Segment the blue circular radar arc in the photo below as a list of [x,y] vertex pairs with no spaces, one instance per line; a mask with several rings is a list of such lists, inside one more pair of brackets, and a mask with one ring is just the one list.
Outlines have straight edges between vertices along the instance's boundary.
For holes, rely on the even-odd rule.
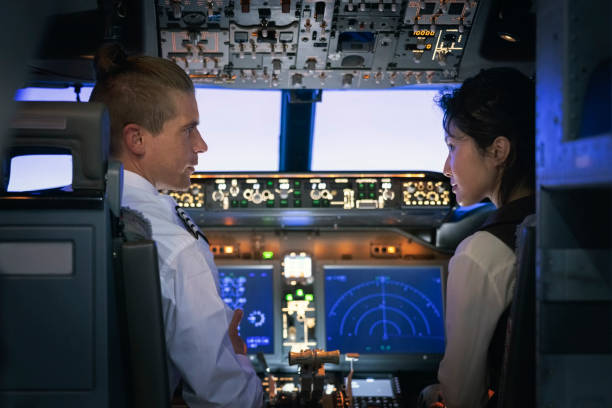
[[[402,287],[404,291],[409,290],[426,301],[426,306],[431,307],[433,311],[436,316],[440,317],[441,315],[438,309],[428,296],[427,296],[421,291],[412,286],[399,281],[391,280],[385,280],[384,283],[390,285],[394,285]],[[353,296],[353,292],[357,290],[365,287],[374,285],[379,286],[380,282],[375,278],[374,280],[363,283],[355,286],[349,289],[341,296],[334,303],[329,312],[329,316],[333,316],[337,314],[335,314],[335,310],[343,300],[349,296]]]
[[343,301],[345,297],[350,296],[348,295],[360,288],[372,285],[376,285],[378,283],[375,281],[369,281],[355,286],[346,291],[341,297],[339,297],[330,310],[329,315],[331,316],[336,315],[334,311],[339,304]]
[[[428,319],[423,312],[420,307],[413,302],[401,296],[392,294],[386,294],[385,297],[390,298],[395,298],[407,303],[411,306],[418,312],[422,319],[426,327],[428,335],[431,334],[431,331]],[[344,328],[347,320],[351,312],[355,308],[360,304],[370,299],[384,296],[378,293],[377,294],[369,295],[364,297],[358,301],[352,304],[349,308],[345,313],[342,319],[340,327],[340,335],[344,335]],[[372,310],[384,309],[380,307]],[[386,306],[387,309],[391,309],[390,307]]]
[[[380,325],[381,324],[388,324],[392,326],[397,330],[399,336],[400,335],[402,334],[401,329],[396,323],[390,320],[377,320],[370,328],[368,333],[371,337],[376,326]],[[415,332],[412,322],[410,322],[414,333],[414,330]]]
[[[403,316],[407,320],[411,327],[414,335],[416,335],[416,328],[413,321],[410,317],[400,310],[396,308],[386,306],[385,309],[393,311]],[[355,326],[354,334],[357,335],[360,326],[363,319],[368,315],[377,311],[378,310],[383,310],[383,305],[378,307],[370,310],[362,315],[357,322]],[[383,319],[378,321],[385,323],[392,321],[385,319]],[[399,330],[399,334],[401,334],[401,330]],[[400,326],[395,325],[398,327]],[[371,331],[370,334],[371,336]]]

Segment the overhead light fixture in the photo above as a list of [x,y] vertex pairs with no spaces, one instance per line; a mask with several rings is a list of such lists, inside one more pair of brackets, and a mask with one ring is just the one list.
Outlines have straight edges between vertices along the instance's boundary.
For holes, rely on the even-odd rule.
[[510,33],[506,31],[499,31],[498,34],[499,37],[504,40],[508,42],[515,43],[519,42],[520,39],[519,39],[518,35]]

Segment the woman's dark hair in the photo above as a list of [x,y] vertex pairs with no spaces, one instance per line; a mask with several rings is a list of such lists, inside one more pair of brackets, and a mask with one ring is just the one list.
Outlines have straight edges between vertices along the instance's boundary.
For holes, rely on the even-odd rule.
[[194,93],[194,86],[188,75],[174,62],[161,58],[146,56],[127,56],[119,44],[113,43],[102,45],[95,57],[94,64],[96,72],[97,81],[90,98],[90,102],[103,102],[109,110],[111,125],[111,143],[110,150],[112,155],[117,155],[121,150],[121,136],[123,127],[130,123],[140,124],[154,134],[158,134],[162,129],[165,122],[177,115],[174,99],[169,94],[174,91]]
[[506,203],[515,188],[521,186],[533,190],[535,186],[535,87],[533,81],[516,69],[508,68],[494,68],[482,71],[475,76],[464,81],[460,88],[442,91],[437,102],[444,112],[443,125],[449,136],[454,137],[449,131],[451,123],[456,127],[474,139],[478,147],[483,151],[499,136],[505,136],[511,143],[511,149],[503,169],[500,190],[500,200],[502,205]]

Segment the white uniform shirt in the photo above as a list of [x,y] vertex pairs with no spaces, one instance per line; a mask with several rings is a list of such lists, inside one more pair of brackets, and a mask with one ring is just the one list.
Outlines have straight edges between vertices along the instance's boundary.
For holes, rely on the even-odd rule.
[[202,238],[196,239],[185,227],[175,210],[176,203],[173,198],[159,193],[146,179],[130,171],[124,171],[124,181],[122,205],[141,212],[151,222],[153,235],[158,249],[163,315],[169,364],[170,389],[172,393],[181,378],[185,384],[183,396],[189,407],[262,407],[264,390],[247,356],[235,354],[227,332],[232,314],[219,295],[218,272],[208,245]]
[[512,300],[515,277],[513,271],[515,260],[515,253],[498,238],[486,231],[479,231],[463,240],[449,263],[449,273],[447,288],[445,326],[447,342],[444,357],[439,366],[438,377],[444,401],[448,408],[478,408],[486,406],[488,400],[487,373],[487,361],[489,346],[499,319]]

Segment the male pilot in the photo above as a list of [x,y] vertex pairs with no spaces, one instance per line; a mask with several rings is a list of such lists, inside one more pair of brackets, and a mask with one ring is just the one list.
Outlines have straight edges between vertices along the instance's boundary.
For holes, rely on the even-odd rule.
[[183,398],[190,407],[260,407],[263,402],[262,385],[246,355],[246,346],[237,333],[237,327],[243,312],[238,310],[231,318],[231,312],[219,295],[218,272],[205,237],[197,228],[190,228],[180,216],[176,202],[171,197],[158,193],[160,189],[186,190],[190,184],[190,176],[198,162],[198,153],[206,153],[207,147],[198,130],[199,116],[193,83],[183,70],[170,61],[159,58],[143,56],[127,57],[118,45],[106,45],[99,50],[96,59],[97,82],[90,100],[105,103],[109,110],[111,125],[111,156],[124,164],[124,181],[122,205],[140,212],[151,222],[153,237],[158,247],[163,314],[169,362],[170,390],[174,391],[181,379],[184,383]]

